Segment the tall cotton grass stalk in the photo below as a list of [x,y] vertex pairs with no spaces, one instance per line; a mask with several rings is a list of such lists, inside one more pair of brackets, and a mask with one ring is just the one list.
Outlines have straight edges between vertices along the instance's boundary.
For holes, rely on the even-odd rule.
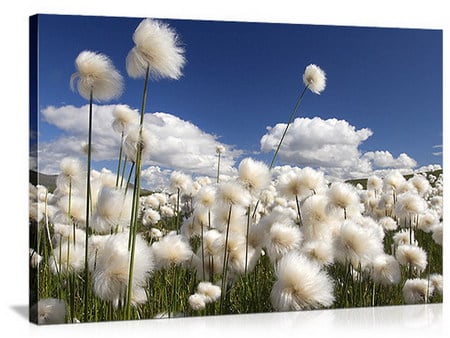
[[292,122],[305,93],[309,89],[314,93],[319,94],[325,89],[326,83],[326,77],[324,71],[314,64],[309,64],[305,69],[303,76],[303,81],[305,85],[303,90],[297,100],[288,120],[287,124],[271,161],[269,168],[272,169],[276,158],[289,127]]
[[[113,115],[114,119],[112,123],[112,127],[114,131],[118,132],[121,136],[119,152],[118,162],[116,178],[116,187],[120,186],[119,185],[119,181],[121,165],[123,149],[124,136],[129,124],[133,122],[133,120],[137,119],[137,113],[133,110],[132,110],[126,105],[117,105],[113,111]],[[124,169],[126,162],[126,157],[124,160]],[[123,175],[122,180],[123,182]]]
[[82,97],[89,100],[88,136],[87,151],[87,175],[86,179],[87,183],[86,188],[86,226],[85,249],[85,276],[84,299],[85,303],[84,312],[84,320],[87,321],[89,308],[88,303],[89,270],[88,263],[88,253],[89,219],[91,196],[91,181],[90,183],[91,167],[92,139],[92,106],[93,100],[100,101],[107,101],[119,97],[123,89],[123,80],[121,74],[117,71],[109,58],[105,55],[88,51],[82,51],[75,60],[77,71],[71,76],[70,83],[72,90],[74,90],[76,81],[77,85],[77,90]]
[[128,75],[134,78],[144,78],[144,85],[140,115],[139,130],[139,136],[137,144],[133,198],[133,202],[132,215],[130,223],[130,234],[131,254],[129,270],[129,279],[125,310],[126,318],[130,319],[130,310],[132,290],[132,286],[131,281],[133,277],[134,255],[138,218],[139,198],[141,181],[142,151],[142,134],[144,118],[144,114],[147,98],[148,82],[150,77],[157,79],[164,78],[179,79],[182,74],[182,68],[185,64],[184,49],[180,46],[180,42],[175,31],[167,25],[161,22],[147,18],[141,21],[133,34],[133,40],[135,45],[128,54],[126,60],[126,67]]
[[218,145],[216,148],[216,152],[218,155],[217,175],[216,182],[219,183],[220,179],[220,168],[221,154],[225,151],[225,147],[221,145]]

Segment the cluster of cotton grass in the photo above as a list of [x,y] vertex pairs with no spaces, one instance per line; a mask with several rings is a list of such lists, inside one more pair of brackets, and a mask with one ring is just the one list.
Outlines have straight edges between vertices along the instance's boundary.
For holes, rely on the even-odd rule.
[[87,165],[74,158],[62,159],[54,192],[41,185],[30,187],[30,220],[37,233],[37,241],[30,251],[30,267],[39,272],[39,301],[34,306],[38,323],[50,323],[168,317],[295,310],[393,304],[425,303],[442,299],[442,177],[415,175],[407,180],[396,170],[383,177],[370,176],[366,188],[343,182],[328,182],[322,172],[308,167],[274,166],[276,156],[301,101],[307,90],[319,95],[326,87],[325,73],[316,65],[307,66],[303,75],[304,88],[297,101],[270,165],[247,157],[238,164],[236,177],[220,178],[220,162],[223,146],[217,145],[217,178],[194,177],[179,171],[173,171],[167,189],[144,196],[140,195],[142,162],[151,156],[155,138],[143,126],[149,80],[165,78],[179,79],[185,60],[176,34],[170,27],[156,20],[144,19],[133,34],[134,46],[127,56],[126,66],[129,77],[145,79],[141,110],[137,111],[124,104],[118,104],[113,113],[114,120],[111,126],[121,139],[116,174],[106,168],[99,172],[90,168],[92,117],[92,100],[106,101],[118,96],[122,90],[122,78],[105,55],[83,51],[76,60],[77,71],[71,79],[71,86],[90,102]]

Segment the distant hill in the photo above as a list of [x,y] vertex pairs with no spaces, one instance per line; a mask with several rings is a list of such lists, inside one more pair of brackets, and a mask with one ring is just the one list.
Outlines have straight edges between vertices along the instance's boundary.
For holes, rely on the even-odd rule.
[[[57,175],[49,175],[41,173],[39,173],[33,170],[29,170],[29,182],[36,186],[37,184],[42,185],[46,187],[50,192],[53,192],[56,188],[56,181]],[[141,195],[148,195],[152,193],[151,191],[145,189],[141,189]],[[130,188],[134,187],[132,186],[134,185],[130,184]]]

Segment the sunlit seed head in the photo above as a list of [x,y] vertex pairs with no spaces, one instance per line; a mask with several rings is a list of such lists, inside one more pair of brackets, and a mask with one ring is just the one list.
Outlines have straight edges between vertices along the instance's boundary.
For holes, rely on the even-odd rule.
[[397,170],[393,170],[386,175],[383,180],[383,188],[385,192],[387,192],[396,191],[400,186],[406,180],[402,174]]
[[424,249],[418,246],[414,245],[405,244],[398,246],[395,254],[398,261],[401,265],[405,266],[409,265],[415,269],[420,273],[424,271],[427,265],[427,254]]
[[299,227],[291,223],[274,223],[270,228],[266,241],[265,245],[266,251],[272,262],[276,262],[284,255],[288,252],[292,250],[299,250],[303,239],[303,235],[300,230]]
[[152,250],[155,257],[156,265],[158,269],[167,268],[173,265],[178,265],[184,263],[188,261],[193,257],[193,253],[188,241],[184,236],[176,234],[171,232],[160,239],[159,241],[152,244]]
[[122,94],[123,86],[123,79],[120,73],[115,68],[111,60],[106,55],[89,51],[83,51],[76,57],[75,64],[77,71],[71,76],[70,83],[72,90],[75,90],[75,86],[82,97],[89,100],[92,92],[92,98],[97,101],[107,101],[118,97]]
[[145,159],[149,157],[152,150],[154,150],[157,144],[157,139],[144,127],[140,133],[140,126],[134,125],[130,127],[124,140],[123,149],[124,153],[130,161],[135,162],[137,158],[138,144],[142,153],[141,158]]
[[30,318],[37,318],[37,322],[44,325],[49,324],[61,324],[65,323],[66,311],[66,305],[64,301],[59,299],[53,298],[45,298],[40,300],[30,308]]
[[201,188],[196,195],[194,199],[194,205],[198,206],[199,205],[200,205],[208,209],[211,209],[214,205],[215,203],[216,191],[215,187],[210,185],[206,185]]
[[352,206],[356,205],[360,202],[358,193],[353,186],[347,183],[339,182],[335,182],[331,184],[330,188],[327,192],[328,197],[331,205],[341,208],[346,209]]
[[210,282],[200,282],[197,287],[197,293],[203,295],[205,298],[205,302],[207,303],[211,303],[217,301],[220,297],[221,293],[221,289],[219,286],[215,285]]
[[102,234],[109,233],[118,229],[122,230],[124,228],[128,227],[130,222],[132,206],[132,192],[128,191],[126,195],[124,189],[111,188],[104,186],[100,191],[95,211],[92,216],[92,229],[98,233]]
[[135,78],[142,78],[146,76],[147,66],[149,69],[149,77],[155,79],[167,78],[174,79],[179,79],[182,75],[182,69],[186,61],[184,55],[184,50],[181,44],[177,33],[168,25],[160,21],[147,18],[141,21],[133,34],[133,40],[135,45],[129,53],[126,59],[126,68],[129,76]]
[[392,237],[394,242],[396,246],[404,245],[407,244],[416,245],[418,244],[416,240],[415,239],[415,232],[411,228],[411,232],[409,229],[402,229],[394,234]]
[[305,241],[301,247],[301,252],[312,261],[316,262],[321,266],[328,266],[334,263],[334,258],[333,247],[331,241],[325,241],[322,239],[317,240],[311,240]]
[[252,192],[259,191],[265,188],[269,185],[270,181],[270,172],[268,167],[265,163],[258,161],[254,160],[251,158],[244,158],[240,163],[238,168],[239,178],[242,183]]
[[383,186],[383,181],[381,177],[374,175],[372,175],[368,177],[367,182],[367,190],[371,190],[374,191],[379,192],[382,190]]
[[[100,298],[104,300],[109,301],[116,307],[125,300],[129,279],[129,274],[130,252],[128,248],[129,233],[125,232],[109,236],[103,246],[98,250],[95,264],[95,268],[92,274],[92,280],[94,293]],[[135,244],[135,255],[132,284],[132,297],[135,303],[145,300],[140,289],[146,285],[147,281],[154,269],[154,258],[152,252],[146,242],[138,235]]]
[[120,104],[116,105],[113,111],[113,118],[112,126],[113,130],[119,133],[124,133],[130,125],[138,123],[139,116],[137,111],[132,109],[128,105]]
[[395,257],[386,254],[382,254],[375,257],[372,264],[372,277],[374,282],[384,285],[395,285],[399,283],[401,279],[401,273],[399,264]]
[[270,298],[272,306],[278,311],[305,310],[331,306],[334,302],[333,287],[333,283],[331,279],[325,272],[321,270],[319,265],[306,258],[305,256],[295,251],[292,251],[283,256],[276,266],[276,281],[271,291]]
[[170,180],[170,185],[173,192],[177,192],[178,190],[182,193],[189,194],[191,187],[192,183],[192,179],[190,176],[179,171],[174,171],[171,173]]
[[427,207],[427,205],[424,199],[416,193],[412,192],[406,192],[397,196],[397,201],[395,205],[394,211],[397,217],[408,220],[412,217],[424,213]]
[[151,209],[146,209],[142,217],[142,224],[145,226],[149,226],[157,224],[160,221],[161,217],[158,211]]
[[385,231],[392,231],[396,230],[398,226],[397,223],[393,218],[388,216],[384,216],[378,221],[379,223]]
[[443,282],[443,278],[442,274],[434,273],[429,276],[429,279],[433,287],[434,291],[436,291],[438,294],[443,295],[443,289],[444,285]]
[[306,86],[315,94],[319,94],[325,89],[326,85],[326,74],[321,68],[314,64],[309,64],[305,69],[303,76],[303,81]]
[[427,279],[416,278],[414,279],[407,279],[402,289],[403,299],[406,304],[414,304],[427,303],[429,295],[432,295],[433,291],[433,284],[429,283]]
[[442,222],[433,227],[432,230],[432,238],[436,244],[438,244],[442,246],[443,240],[443,226]]
[[201,310],[205,309],[206,306],[205,297],[203,294],[195,293],[188,297],[188,303],[192,310]]
[[245,207],[249,205],[251,201],[251,197],[249,192],[241,186],[238,182],[232,181],[228,181],[219,184],[217,189],[216,196],[217,200],[221,202],[226,205],[239,205]]
[[216,148],[216,152],[217,154],[221,154],[225,152],[226,149],[225,148],[223,145],[217,145]]

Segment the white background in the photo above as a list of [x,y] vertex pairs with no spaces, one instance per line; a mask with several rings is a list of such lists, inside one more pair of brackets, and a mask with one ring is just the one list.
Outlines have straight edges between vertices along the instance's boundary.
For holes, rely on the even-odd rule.
[[[164,337],[171,336],[211,335],[222,337],[241,334],[262,337],[321,335],[353,337],[386,337],[402,335],[408,337],[445,337],[448,329],[443,318],[450,318],[447,300],[443,305],[423,306],[402,306],[383,308],[328,310],[293,313],[285,313],[160,320],[38,327],[28,322],[28,208],[28,17],[36,13],[55,14],[70,14],[191,19],[246,21],[390,27],[444,29],[444,130],[446,130],[449,91],[447,84],[448,75],[449,29],[450,15],[446,12],[448,1],[415,1],[378,0],[374,1],[322,0],[300,1],[261,1],[255,2],[240,0],[216,1],[127,0],[118,2],[93,0],[63,1],[20,0],[14,2],[2,1],[1,8],[0,116],[1,156],[0,194],[1,198],[0,239],[0,282],[0,320],[3,337],[75,337],[85,336],[125,337],[154,336],[161,333]],[[448,244],[448,233],[444,230],[444,242]],[[448,140],[444,132],[444,150]],[[449,258],[445,254],[445,272]],[[444,275],[445,293],[448,284]],[[446,192],[448,181],[444,174]],[[445,205],[448,210],[447,198],[445,194]],[[444,155],[444,169],[447,162]]]

